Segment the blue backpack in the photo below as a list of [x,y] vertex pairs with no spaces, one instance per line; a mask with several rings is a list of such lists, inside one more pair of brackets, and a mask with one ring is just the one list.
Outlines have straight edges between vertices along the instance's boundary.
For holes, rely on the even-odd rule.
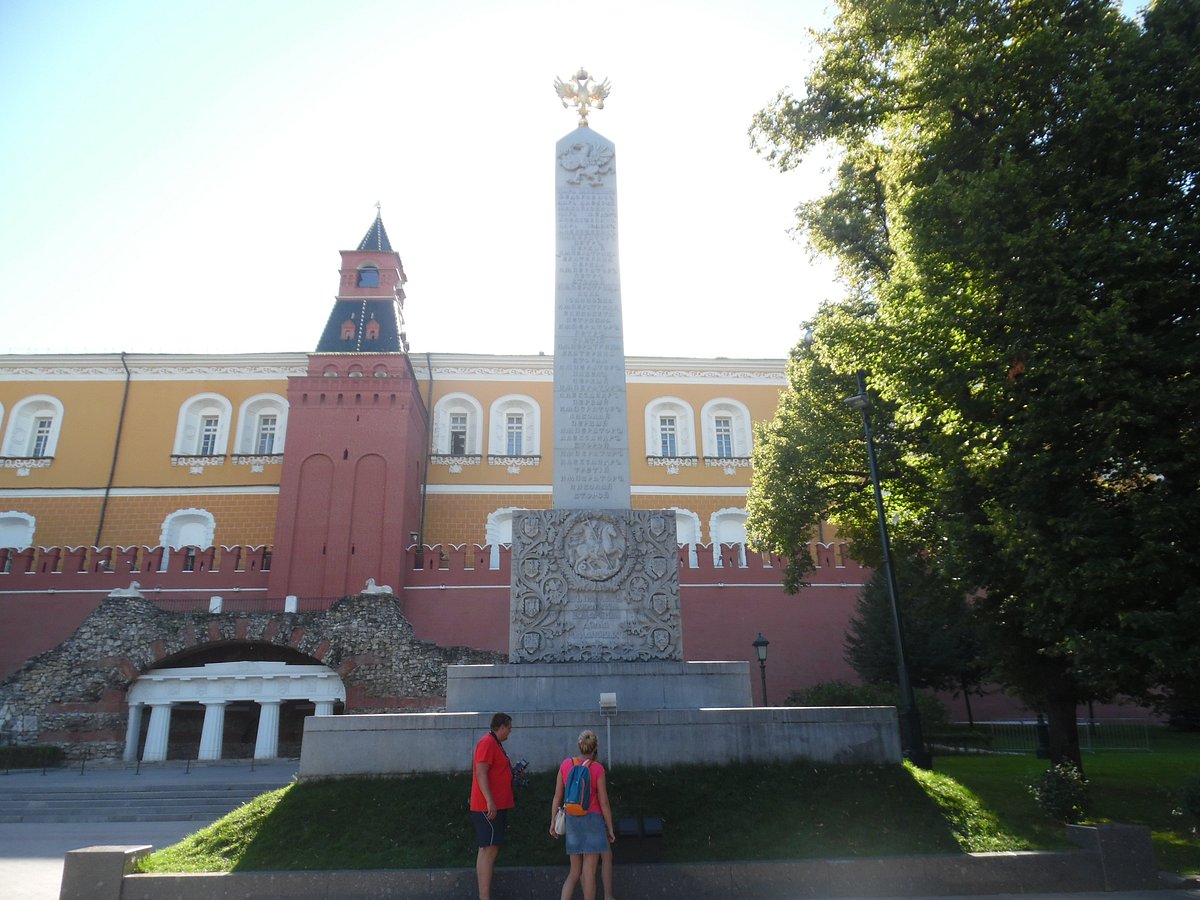
[[591,778],[589,768],[591,759],[582,759],[575,757],[573,761],[573,766],[568,775],[565,787],[563,807],[566,813],[573,816],[581,816],[587,814],[589,808],[591,791]]

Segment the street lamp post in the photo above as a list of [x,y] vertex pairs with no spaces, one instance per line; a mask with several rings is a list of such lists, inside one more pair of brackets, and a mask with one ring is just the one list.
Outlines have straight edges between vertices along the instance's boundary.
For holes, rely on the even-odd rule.
[[753,646],[759,662],[762,691],[762,703],[765,708],[767,706],[766,681],[765,673],[767,654],[767,650],[769,642],[760,631],[752,646]]
[[931,757],[925,748],[920,718],[908,673],[902,619],[899,603],[899,592],[892,559],[874,443],[869,414],[871,403],[867,393],[865,372],[861,370],[857,374],[858,393],[844,401],[849,406],[861,412],[881,541],[882,556],[890,604],[896,653],[901,708],[899,712],[902,748],[905,757],[919,767],[927,768],[931,767]]

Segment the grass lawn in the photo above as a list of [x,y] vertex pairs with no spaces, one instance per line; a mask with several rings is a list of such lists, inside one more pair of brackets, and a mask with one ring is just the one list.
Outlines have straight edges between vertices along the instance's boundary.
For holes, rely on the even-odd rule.
[[[1047,768],[1045,761],[1019,756],[938,757],[932,773],[901,766],[820,766],[803,763],[662,769],[618,768],[610,777],[610,792],[616,816],[657,815],[664,817],[663,861],[842,857],[1067,847],[1061,825],[1044,819],[1024,785]],[[421,776],[305,782],[267,793],[203,830],[142,860],[141,871],[209,871],[434,867],[471,867],[475,860],[473,836],[465,810],[470,776]],[[1147,824],[1153,829],[1161,866],[1180,872],[1200,872],[1200,841],[1183,820],[1171,815],[1171,796],[1188,777],[1197,777],[1200,737],[1163,734],[1152,752],[1091,754],[1084,760],[1092,786],[1094,820]],[[554,776],[540,772],[519,792],[501,865],[563,865],[563,847],[546,835]]]

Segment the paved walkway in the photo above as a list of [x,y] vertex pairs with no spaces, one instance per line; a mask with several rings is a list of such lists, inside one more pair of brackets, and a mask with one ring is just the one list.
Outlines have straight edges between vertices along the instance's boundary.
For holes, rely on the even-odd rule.
[[[56,900],[59,894],[64,854],[71,849],[103,844],[150,844],[158,848],[172,844],[204,826],[203,822],[46,823],[0,824],[0,896],[8,900]],[[187,775],[183,765],[143,766],[140,775],[122,766],[93,766],[81,776],[77,770],[58,770],[43,776],[37,773],[0,774],[0,790],[43,784],[49,786],[66,782],[76,786],[82,783],[105,789],[137,783],[175,783],[193,778],[195,782],[225,783],[273,781],[285,785],[297,769],[295,762],[259,764],[252,773],[248,763],[193,766]],[[973,895],[969,897],[909,898],[913,900],[1083,900],[1090,897],[1111,900],[1200,900],[1200,889],[1099,893]]]
[[[59,895],[64,856],[67,851],[93,845],[118,844],[149,844],[159,848],[173,844],[209,823],[192,820],[181,822],[10,823],[0,823],[0,896],[7,900],[56,900]],[[82,776],[78,767],[50,770],[44,775],[36,771],[0,773],[0,792],[85,787],[99,791],[157,784],[287,784],[298,769],[297,761],[256,763],[252,771],[249,761],[229,761],[188,766],[184,763],[143,764],[140,770],[123,764],[94,762],[84,767]]]

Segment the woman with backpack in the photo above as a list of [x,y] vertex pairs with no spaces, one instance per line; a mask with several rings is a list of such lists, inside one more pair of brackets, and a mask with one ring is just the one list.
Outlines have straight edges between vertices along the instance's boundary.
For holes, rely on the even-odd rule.
[[561,900],[571,900],[577,883],[582,881],[584,900],[595,900],[597,867],[602,853],[606,852],[615,838],[604,767],[597,762],[598,740],[594,732],[586,730],[579,735],[578,746],[581,756],[564,758],[557,775],[549,830],[552,837],[558,838],[553,819],[561,806],[565,809],[566,852],[570,857],[571,867],[561,892]]

